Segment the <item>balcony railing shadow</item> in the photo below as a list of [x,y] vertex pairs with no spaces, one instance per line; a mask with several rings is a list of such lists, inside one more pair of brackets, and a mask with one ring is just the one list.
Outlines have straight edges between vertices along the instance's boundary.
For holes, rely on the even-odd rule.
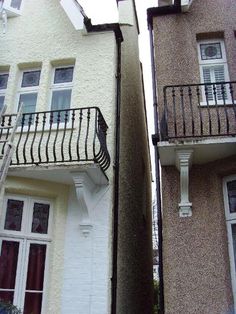
[[[99,108],[95,107],[80,108],[52,111],[48,111],[29,113],[23,113],[21,122],[18,126],[14,141],[15,145],[15,152],[12,161],[12,165],[22,165],[62,163],[74,163],[90,161],[99,164],[104,171],[110,166],[110,157],[107,146],[107,131],[108,127]],[[2,116],[0,138],[9,138],[9,131],[8,127],[14,123],[16,115],[12,114]],[[1,148],[2,152],[5,150],[4,144]]]
[[163,90],[163,98],[164,106],[159,106],[160,126],[160,140],[164,141],[172,139],[199,138],[232,136],[236,135],[236,101],[234,93],[236,92],[236,82],[225,82],[201,84],[175,85],[165,86]]

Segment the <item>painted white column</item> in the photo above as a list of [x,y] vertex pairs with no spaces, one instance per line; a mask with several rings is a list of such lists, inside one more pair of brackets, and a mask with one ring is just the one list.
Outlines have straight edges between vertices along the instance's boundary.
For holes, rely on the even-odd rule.
[[179,206],[179,213],[180,217],[191,217],[192,215],[192,204],[189,200],[189,169],[191,165],[191,161],[193,152],[193,150],[177,150],[176,153],[176,165],[180,172],[180,192],[181,194]]

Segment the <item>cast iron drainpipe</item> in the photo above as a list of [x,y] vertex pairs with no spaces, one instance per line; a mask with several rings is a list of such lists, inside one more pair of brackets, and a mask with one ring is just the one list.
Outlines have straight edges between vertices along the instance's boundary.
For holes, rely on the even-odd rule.
[[162,244],[163,240],[162,231],[162,218],[161,201],[160,180],[160,176],[159,153],[157,145],[159,133],[158,119],[157,102],[156,82],[156,78],[154,58],[154,53],[153,38],[152,29],[150,25],[148,25],[149,29],[150,41],[151,63],[152,75],[153,102],[154,115],[155,133],[152,137],[153,144],[155,149],[155,164],[156,190],[157,212],[158,236],[158,242],[159,264],[158,272],[159,274],[159,290],[158,303],[159,301],[158,308],[159,308],[158,313],[163,314],[164,312],[164,292],[163,269],[163,249]]
[[114,193],[113,191],[114,198],[114,202],[113,225],[113,261],[112,266],[113,264],[112,275],[112,291],[111,310],[111,314],[117,314],[117,266],[118,244],[118,229],[119,207],[119,186],[120,152],[120,115],[121,93],[121,43],[123,39],[117,39],[117,56],[116,87],[116,117],[115,140],[115,155],[114,172],[115,170],[114,179]]
[[168,6],[151,8],[147,10],[148,20],[148,25],[150,40],[151,65],[152,77],[153,101],[154,117],[155,133],[152,137],[152,141],[155,148],[155,155],[156,189],[157,210],[158,238],[159,267],[158,271],[159,275],[159,295],[158,298],[159,304],[158,314],[165,314],[164,293],[164,289],[163,266],[163,235],[162,212],[161,196],[160,181],[160,160],[159,153],[157,145],[159,138],[159,124],[157,102],[157,93],[156,86],[157,88],[156,79],[155,62],[154,55],[153,32],[153,16],[181,13],[181,0],[175,0],[173,5]]

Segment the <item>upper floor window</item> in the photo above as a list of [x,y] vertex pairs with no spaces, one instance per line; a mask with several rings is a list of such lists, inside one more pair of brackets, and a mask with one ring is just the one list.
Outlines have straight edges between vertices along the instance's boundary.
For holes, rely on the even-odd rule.
[[5,101],[5,95],[7,87],[9,74],[7,73],[9,72],[0,72],[0,110],[2,109]]
[[[53,75],[51,87],[51,110],[62,110],[69,109],[71,106],[71,98],[73,83],[74,66],[68,66],[66,67],[60,67],[54,68],[53,73]],[[60,121],[58,122],[64,122],[65,118],[65,111],[63,111],[59,114],[59,118],[55,116],[54,118],[54,122],[56,122],[58,118]]]
[[17,16],[21,14],[22,7],[23,3],[23,0],[3,0],[3,9],[6,10],[8,16]]
[[226,219],[228,238],[229,251],[230,261],[231,277],[233,292],[234,302],[235,312],[236,310],[236,176],[232,176],[225,179],[224,184],[224,200]]
[[19,84],[18,93],[18,105],[23,102],[23,113],[30,113],[35,112],[36,106],[39,87],[40,77],[41,72],[39,68],[34,70],[30,70],[22,71],[22,72]]
[[[201,82],[205,84],[209,84],[205,90],[203,88],[203,101],[211,102],[221,101],[225,100],[226,101],[230,98],[229,91],[226,85],[214,84],[216,85],[210,83],[216,83],[229,81],[229,77],[224,41],[220,39],[216,40],[206,40],[198,42],[198,52],[200,68]],[[223,92],[221,91],[223,87]]]
[[8,196],[6,199],[0,229],[0,284],[0,299],[10,302],[22,309],[24,314],[41,314],[44,304],[44,297],[46,277],[45,271],[48,257],[48,248],[50,240],[51,228],[51,217],[52,215],[50,202],[41,199],[19,196]]

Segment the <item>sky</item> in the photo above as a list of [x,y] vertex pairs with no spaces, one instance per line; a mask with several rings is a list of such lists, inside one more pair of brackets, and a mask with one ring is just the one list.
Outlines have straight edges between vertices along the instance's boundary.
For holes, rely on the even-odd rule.
[[[143,67],[144,81],[146,104],[147,114],[148,118],[149,140],[150,148],[151,152],[152,168],[153,179],[154,177],[154,150],[153,146],[151,142],[151,135],[154,134],[153,104],[152,95],[152,86],[151,69],[150,52],[149,33],[147,27],[147,13],[146,15],[147,8],[157,6],[157,0],[135,0],[140,29],[139,42],[140,61],[142,62]],[[113,22],[118,22],[118,16],[117,5],[116,0],[79,0],[79,2],[82,6],[87,16],[91,18],[93,24],[97,24]],[[155,188],[153,183],[153,193]]]

